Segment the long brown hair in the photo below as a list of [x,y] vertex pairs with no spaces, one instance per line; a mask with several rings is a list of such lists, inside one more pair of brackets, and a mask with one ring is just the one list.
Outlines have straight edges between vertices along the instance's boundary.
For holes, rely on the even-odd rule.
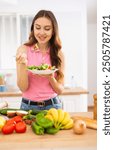
[[[35,20],[41,17],[45,17],[49,19],[52,23],[53,29],[53,33],[51,38],[49,42],[50,46],[50,57],[52,66],[56,66],[57,68],[61,67],[61,60],[58,54],[62,47],[61,42],[59,37],[58,24],[56,19],[54,15],[51,11],[45,10],[40,10],[35,16],[33,19],[31,26],[31,32],[29,38],[29,40],[26,44],[25,42],[25,45],[30,46],[34,45],[34,44],[38,43],[38,42],[35,37],[34,34],[34,24]],[[57,72],[57,78],[59,79],[63,77],[63,75],[61,71],[59,69]]]

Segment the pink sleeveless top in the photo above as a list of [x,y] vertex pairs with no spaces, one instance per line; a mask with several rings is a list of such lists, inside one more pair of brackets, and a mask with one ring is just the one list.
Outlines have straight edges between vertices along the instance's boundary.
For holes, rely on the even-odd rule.
[[[28,89],[24,92],[23,92],[22,96],[25,98],[35,101],[40,101],[49,99],[54,97],[58,95],[57,94],[53,89],[48,80],[46,77],[39,77],[32,73],[28,71],[28,75],[29,85]],[[33,47],[28,47],[27,52],[28,66],[35,65],[37,66],[43,64],[41,63],[46,63],[50,65],[51,65],[50,56],[50,50],[48,49],[46,54],[45,54],[43,58],[42,59],[42,54],[40,50],[39,49],[36,53],[32,48]]]

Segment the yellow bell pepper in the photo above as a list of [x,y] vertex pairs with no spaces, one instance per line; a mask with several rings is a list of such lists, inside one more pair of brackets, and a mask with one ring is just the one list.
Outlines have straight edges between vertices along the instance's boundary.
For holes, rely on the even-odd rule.
[[1,116],[0,117],[0,131],[1,131],[6,122],[5,118]]

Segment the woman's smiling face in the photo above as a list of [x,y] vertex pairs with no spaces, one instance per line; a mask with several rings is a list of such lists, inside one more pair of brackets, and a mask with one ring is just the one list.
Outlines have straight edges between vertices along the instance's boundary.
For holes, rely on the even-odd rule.
[[41,18],[36,19],[34,23],[34,35],[37,40],[39,44],[47,44],[51,38],[53,33],[53,28],[51,20],[47,19],[49,18],[43,17],[39,17]]

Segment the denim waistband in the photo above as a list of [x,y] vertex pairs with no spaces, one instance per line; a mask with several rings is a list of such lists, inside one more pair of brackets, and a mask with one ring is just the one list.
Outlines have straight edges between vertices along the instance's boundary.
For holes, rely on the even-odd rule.
[[39,101],[34,101],[24,98],[22,98],[22,102],[29,105],[36,105],[41,106],[43,106],[41,107],[50,105],[55,104],[59,104],[60,103],[60,99],[57,97],[52,98],[47,100]]

